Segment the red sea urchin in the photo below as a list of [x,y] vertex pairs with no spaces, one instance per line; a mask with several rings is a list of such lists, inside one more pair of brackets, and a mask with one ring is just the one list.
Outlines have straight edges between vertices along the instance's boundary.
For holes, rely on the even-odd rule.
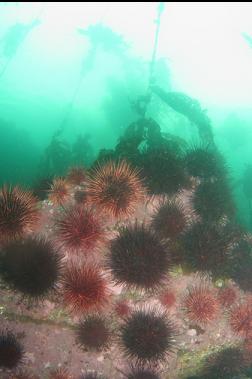
[[31,192],[22,190],[18,187],[10,187],[4,186],[0,191],[0,239],[5,241],[22,237],[27,233],[34,230],[38,220],[38,211],[36,198],[32,194]]
[[188,288],[188,293],[184,300],[184,304],[187,315],[190,320],[191,321],[201,325],[205,325],[213,320],[217,317],[219,309],[219,303],[216,295],[214,290],[206,283],[202,282],[202,283],[194,285],[190,288]]
[[232,306],[235,302],[237,298],[237,293],[234,287],[228,286],[220,289],[218,294],[218,298],[223,307],[228,307]]
[[56,178],[58,179],[54,179],[50,189],[48,199],[55,205],[61,205],[69,198],[70,194],[69,195],[69,190],[67,182],[64,179],[60,178]]
[[130,167],[126,161],[116,162],[110,161],[102,166],[98,166],[98,168],[94,169],[88,182],[88,193],[91,202],[107,213],[117,218],[127,217],[134,213],[137,204],[143,199],[144,193],[143,185],[137,170]]
[[230,326],[235,333],[245,338],[249,336],[252,336],[252,306],[250,302],[245,302],[247,303],[240,304],[231,309],[229,317]]
[[172,307],[176,302],[176,297],[173,291],[169,290],[165,290],[160,294],[159,299],[161,304],[167,309]]
[[129,315],[131,311],[131,306],[130,306],[128,301],[126,300],[120,300],[115,303],[114,310],[118,317],[123,318]]
[[58,369],[51,371],[50,374],[49,379],[70,379],[71,377],[67,370],[68,369],[62,368],[58,368]]
[[16,368],[22,361],[24,353],[23,347],[22,346],[19,342],[16,337],[12,332],[8,331],[6,332],[1,332],[0,335],[0,367],[10,369]]
[[73,313],[86,313],[90,311],[99,311],[107,303],[109,292],[106,281],[102,273],[96,265],[90,264],[80,265],[82,264],[75,265],[71,263],[68,267],[62,281],[64,301]]
[[128,358],[135,360],[137,364],[142,364],[158,362],[164,360],[168,353],[173,351],[174,347],[174,338],[176,334],[176,328],[171,320],[167,317],[166,313],[158,309],[150,309],[145,308],[133,311],[126,319],[125,317],[125,322],[122,326],[120,334],[122,347],[125,354]]
[[100,222],[93,212],[83,206],[75,206],[64,210],[62,215],[56,220],[55,224],[56,232],[55,230],[56,237],[56,241],[64,248],[69,251],[74,252],[81,252],[85,253],[96,249],[103,240],[104,242],[105,233],[102,226]]

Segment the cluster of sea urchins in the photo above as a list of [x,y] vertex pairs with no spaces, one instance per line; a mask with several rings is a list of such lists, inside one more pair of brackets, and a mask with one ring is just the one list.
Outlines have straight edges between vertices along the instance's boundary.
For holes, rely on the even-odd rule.
[[[51,239],[32,234],[36,227],[39,216],[37,200],[32,194],[17,187],[4,186],[0,192],[0,278],[11,288],[30,300],[44,300],[53,289],[60,291],[64,305],[79,321],[75,329],[77,345],[80,349],[99,352],[110,349],[111,342],[117,341],[124,355],[129,361],[131,368],[125,375],[128,379],[159,379],[158,367],[176,347],[177,327],[167,310],[180,304],[187,323],[205,328],[216,320],[224,307],[228,315],[227,319],[232,332],[247,341],[252,337],[252,314],[251,301],[235,304],[239,294],[238,288],[228,284],[218,291],[206,276],[196,278],[197,282],[190,286],[181,301],[173,291],[171,272],[178,261],[176,254],[180,254],[179,261],[183,269],[195,272],[209,272],[214,278],[225,277],[234,272],[229,268],[239,260],[235,253],[240,235],[231,220],[234,211],[231,193],[227,183],[226,169],[221,157],[214,149],[204,146],[190,148],[184,157],[172,153],[165,144],[162,149],[148,149],[141,155],[147,158],[141,166],[151,188],[145,188],[143,176],[138,169],[131,166],[124,160],[109,161],[88,171],[80,167],[72,167],[65,178],[54,178],[46,188],[49,203],[53,208]],[[218,371],[221,379],[237,373],[246,364],[241,349],[230,347],[206,359],[204,377],[209,378]],[[23,347],[11,331],[0,334],[0,368],[14,368],[23,362]],[[134,214],[139,204],[145,200],[149,189],[151,193],[166,195],[150,213],[149,222],[124,222]],[[195,212],[199,217],[193,221],[183,201],[167,195],[177,195],[181,189],[188,186],[188,176],[194,177],[196,185],[193,194],[189,196]],[[123,297],[113,303],[112,320],[116,317],[116,322],[110,324],[105,313],[111,296],[110,279],[113,283],[122,287]],[[129,302],[126,296],[128,290],[136,290],[143,300],[139,308]],[[65,368],[50,371],[50,379],[69,379],[70,375]],[[108,242],[106,221],[119,223],[123,221]],[[80,379],[101,379],[106,378],[94,371],[83,374]],[[148,297],[157,295],[161,307],[148,304]],[[101,253],[102,247],[106,247],[106,253],[98,263],[96,257]],[[94,260],[89,259],[91,251],[97,253]],[[234,358],[229,365],[229,355]],[[19,378],[30,378],[25,374]],[[248,254],[246,262],[252,258]]]

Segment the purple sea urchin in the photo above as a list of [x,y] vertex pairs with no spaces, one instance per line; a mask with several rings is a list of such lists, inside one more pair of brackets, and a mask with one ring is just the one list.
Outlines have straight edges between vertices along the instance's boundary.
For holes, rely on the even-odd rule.
[[107,261],[107,264],[116,282],[120,284],[124,284],[130,287],[148,290],[153,290],[161,286],[167,277],[168,271],[171,267],[170,253],[167,247],[154,232],[144,225],[140,225],[136,224],[121,229],[118,236],[111,242],[110,250]]
[[120,334],[123,351],[128,358],[135,360],[140,364],[151,363],[164,360],[168,352],[174,351],[174,337],[176,333],[176,329],[172,321],[170,321],[166,314],[156,309],[141,309],[133,312],[125,319],[125,322],[122,326]]
[[185,157],[185,165],[189,175],[203,179],[207,179],[223,177],[225,174],[226,169],[225,168],[224,160],[220,153],[215,149],[214,149],[209,145],[201,145],[199,146],[194,146],[187,150]]
[[225,216],[233,217],[235,213],[235,207],[230,188],[226,180],[222,179],[219,179],[214,181],[204,181],[200,183],[193,194],[192,198],[192,202],[195,212],[205,221],[212,221],[216,222]]
[[188,223],[188,217],[184,208],[181,202],[177,200],[166,200],[161,203],[156,210],[152,218],[151,226],[159,236],[163,239],[169,239],[167,238],[173,239],[177,238],[185,229]]
[[203,372],[203,378],[208,379],[228,379],[233,378],[239,376],[245,368],[249,366],[246,358],[244,353],[240,347],[234,346],[228,346],[222,350],[213,353],[208,356],[204,365]]
[[150,193],[156,195],[163,194],[167,194],[172,195],[176,193],[183,188],[187,188],[189,184],[189,180],[184,168],[184,163],[181,157],[175,152],[173,148],[169,147],[169,142],[161,146],[148,149],[142,152],[141,157],[141,164],[138,166],[142,167],[142,173],[145,179],[146,184]]
[[56,288],[56,284],[60,276],[61,268],[61,257],[51,242],[43,238],[35,238],[30,237],[23,240],[14,241],[2,248],[0,260],[0,272],[4,281],[14,289],[21,292],[26,297],[33,299],[38,299],[43,298],[47,295],[49,291]]
[[100,351],[106,349],[108,346],[110,341],[111,333],[105,318],[97,314],[98,315],[88,315],[84,320],[83,318],[76,329],[77,341],[80,347],[85,348],[89,350]]
[[127,376],[127,379],[160,379],[160,378],[154,370],[148,368],[144,368],[136,367],[137,368],[132,368],[130,372]]
[[8,331],[6,332],[1,332],[0,335],[0,367],[6,368],[9,369],[13,369],[17,367],[22,361],[24,353],[23,347],[22,346],[19,342],[16,337],[12,332]]
[[183,256],[184,264],[190,269],[196,271],[210,271],[214,276],[225,275],[228,270],[232,260],[231,259],[230,250],[235,238],[234,232],[226,226],[220,224],[204,223],[194,223],[185,233],[182,237],[182,244],[184,253]]

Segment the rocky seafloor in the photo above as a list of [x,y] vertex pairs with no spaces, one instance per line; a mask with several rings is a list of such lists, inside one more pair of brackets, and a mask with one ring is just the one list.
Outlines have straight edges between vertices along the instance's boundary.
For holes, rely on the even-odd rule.
[[[151,365],[152,369],[163,379],[174,379],[205,376],[200,376],[206,360],[212,353],[219,352],[229,346],[241,346],[252,337],[245,337],[233,331],[230,322],[230,317],[232,306],[251,300],[249,291],[245,291],[230,278],[212,278],[210,272],[208,280],[217,296],[224,287],[232,288],[236,298],[233,304],[226,306],[225,302],[219,302],[217,316],[205,325],[193,321],[187,313],[185,303],[185,297],[190,287],[201,281],[200,273],[187,271],[181,264],[175,264],[170,271],[168,280],[162,288],[152,292],[147,292],[117,284],[109,276],[109,300],[102,312],[109,321],[112,337],[106,349],[96,352],[81,348],[76,340],[76,327],[81,317],[70,312],[65,305],[59,288],[57,292],[50,293],[44,300],[34,302],[23,298],[18,291],[13,291],[2,280],[0,290],[0,312],[1,330],[11,330],[17,337],[24,347],[24,355],[21,366],[13,371],[0,368],[0,378],[5,379],[10,379],[14,373],[24,370],[41,378],[50,378],[51,373],[58,368],[65,368],[73,378],[80,378],[82,374],[95,371],[107,378],[119,379],[127,377],[132,362],[125,355],[120,342],[119,333],[121,326],[124,322],[124,305],[126,304],[127,311],[132,312],[142,306],[165,311],[174,322],[176,326],[176,334],[174,338],[174,349],[167,355],[166,359]],[[117,234],[121,227],[133,223],[137,219],[139,223],[143,222],[148,225],[154,212],[160,201],[160,196],[145,196],[144,200],[139,204],[132,215],[120,221],[115,221],[111,218],[101,213],[101,218],[107,234],[105,242],[88,258],[98,262],[103,260],[110,243]],[[54,231],[53,221],[55,215],[62,211],[62,207],[47,199],[39,202],[40,214],[40,220],[35,232],[37,236],[43,236],[53,239]],[[183,190],[177,196],[190,216],[190,222],[197,221],[197,217],[192,214],[192,207],[190,202],[192,190]],[[76,191],[84,189],[85,186],[71,186],[69,204],[74,204],[73,196]],[[250,378],[241,368],[229,378]],[[66,266],[72,255],[66,250],[64,258]],[[252,360],[251,351],[247,353],[246,370],[249,365],[248,360]],[[228,378],[220,374],[219,378]]]

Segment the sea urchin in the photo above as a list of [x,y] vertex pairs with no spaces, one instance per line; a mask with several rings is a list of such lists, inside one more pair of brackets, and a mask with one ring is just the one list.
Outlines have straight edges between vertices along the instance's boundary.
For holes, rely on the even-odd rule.
[[198,323],[196,324],[204,325],[208,323],[216,318],[219,310],[219,303],[214,291],[207,283],[202,282],[202,283],[194,285],[188,289],[188,293],[184,300],[185,309],[189,319],[193,322]]
[[169,200],[161,202],[156,211],[152,217],[151,225],[158,235],[163,239],[167,239],[169,238],[174,239],[184,231],[188,223],[188,217],[182,204],[182,203],[177,200]]
[[252,307],[250,302],[245,302],[245,303],[237,305],[233,308],[231,309],[230,314],[230,324],[233,331],[237,334],[243,337],[245,337],[252,336]]
[[0,238],[4,240],[9,240],[19,238],[24,236],[28,232],[33,230],[37,223],[38,219],[38,213],[37,202],[35,198],[30,192],[22,190],[18,187],[8,188],[5,185],[0,191]]
[[58,278],[59,279],[61,271],[61,257],[51,242],[41,237],[42,238],[29,237],[24,240],[14,241],[5,246],[2,250],[0,260],[0,272],[4,281],[16,290],[21,292],[24,296],[35,300],[45,297],[49,291],[55,289]]
[[238,377],[241,373],[248,365],[245,355],[241,348],[237,346],[228,346],[220,351],[215,352],[209,355],[206,360],[203,370],[203,377],[206,379],[228,379]]
[[176,329],[172,322],[167,318],[166,313],[156,309],[147,309],[143,308],[132,312],[125,320],[125,324],[122,325],[121,333],[121,341],[123,350],[128,358],[136,360],[138,364],[152,363],[160,361],[164,359],[168,353],[172,351],[174,347],[174,337],[176,333]]
[[105,318],[97,314],[89,315],[79,323],[76,332],[77,337],[77,341],[80,346],[89,350],[98,351],[103,350],[107,348],[110,341],[111,333]]
[[70,379],[70,375],[67,370],[68,369],[62,368],[58,368],[58,369],[51,371],[50,374],[49,379]]
[[56,232],[56,240],[61,246],[70,251],[81,252],[86,253],[95,250],[104,239],[105,233],[98,219],[92,211],[88,209],[83,206],[76,205],[65,210],[61,216],[57,218],[55,224]]
[[136,368],[132,368],[130,373],[127,375],[127,379],[159,379],[159,377],[155,372],[154,370],[148,368],[144,368],[138,367]]
[[70,194],[69,195],[69,190],[67,182],[64,179],[60,178],[56,178],[58,179],[54,179],[50,189],[48,199],[55,205],[61,205],[69,198]]
[[121,229],[118,236],[112,241],[107,261],[107,264],[115,280],[119,284],[124,284],[130,287],[148,290],[152,290],[157,288],[162,285],[166,278],[168,270],[171,268],[170,254],[167,247],[154,232],[144,225],[138,225],[136,222],[135,224]]
[[109,293],[106,281],[100,269],[94,264],[87,264],[83,265],[79,264],[69,264],[62,281],[63,289],[63,294],[65,302],[73,313],[86,313],[90,311],[99,311],[107,302]]
[[16,368],[22,361],[24,353],[23,347],[22,346],[19,342],[16,337],[12,332],[8,331],[6,332],[1,332],[0,335],[0,367],[11,369]]
[[237,298],[237,293],[234,287],[228,286],[220,289],[218,294],[218,298],[223,307],[228,307],[232,306]]
[[88,193],[91,202],[107,213],[117,218],[126,217],[134,213],[137,204],[143,199],[144,191],[142,183],[137,170],[130,167],[126,161],[116,162],[111,161],[95,169],[94,170],[88,182]]

